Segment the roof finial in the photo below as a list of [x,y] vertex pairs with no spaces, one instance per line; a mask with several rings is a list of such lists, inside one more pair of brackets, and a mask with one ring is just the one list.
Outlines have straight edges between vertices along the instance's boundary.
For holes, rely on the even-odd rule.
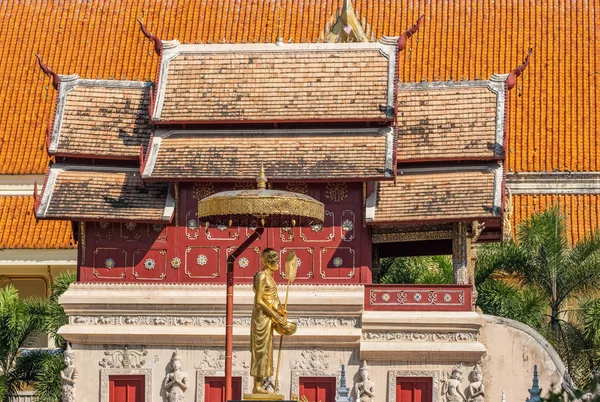
[[508,77],[506,81],[507,89],[509,90],[513,88],[516,84],[516,80],[524,71],[528,65],[530,60],[530,57],[532,53],[533,48],[530,48],[528,53],[525,59],[521,65],[510,72]]
[[262,163],[259,175],[256,180],[258,184],[258,189],[266,189],[267,177],[266,179],[265,173],[264,166]]
[[143,23],[138,17],[137,20],[139,22],[142,33],[149,39],[154,43],[154,47],[156,54],[160,56],[162,52],[162,42],[159,38],[148,31],[143,24]]
[[398,51],[399,52],[405,49],[406,48],[407,40],[415,34],[418,30],[424,18],[424,15],[421,15],[415,24],[410,28],[403,33],[399,38],[397,43]]
[[61,79],[59,75],[53,71],[43,63],[41,58],[38,54],[34,54],[37,59],[39,65],[42,70],[47,76],[52,78],[52,82],[53,86],[57,91],[61,82]]

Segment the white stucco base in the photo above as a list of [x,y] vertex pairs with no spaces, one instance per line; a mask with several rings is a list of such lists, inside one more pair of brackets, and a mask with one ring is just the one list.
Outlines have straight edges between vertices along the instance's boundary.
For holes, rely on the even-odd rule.
[[[534,363],[538,365],[541,387],[546,389],[560,378],[564,367],[551,348],[531,330],[518,324],[471,312],[363,312],[364,289],[360,286],[299,286],[291,289],[289,315],[298,322],[298,334],[285,338],[280,374],[280,392],[289,398],[298,393],[300,377],[329,376],[339,378],[342,363],[346,366],[347,385],[351,388],[359,380],[358,371],[362,359],[368,361],[370,377],[376,385],[376,401],[395,401],[395,381],[397,377],[431,376],[433,383],[433,402],[442,402],[441,382],[457,363],[463,365],[463,387],[468,387],[468,374],[476,362],[483,367],[486,401],[500,402],[502,391],[506,391],[506,400],[522,402],[528,395]],[[177,348],[182,356],[182,369],[188,376],[189,388],[185,394],[185,402],[204,401],[204,377],[224,375],[224,287],[191,285],[87,285],[77,284],[59,299],[71,321],[59,332],[72,343],[79,376],[76,387],[77,402],[106,400],[106,384],[110,374],[136,374],[145,376],[147,387],[147,401],[164,401],[163,381],[172,355]],[[244,378],[243,392],[250,392],[252,382],[249,376],[249,329],[252,294],[248,286],[236,287],[234,326],[234,374]],[[131,367],[123,367],[122,356],[126,348],[131,354]]]

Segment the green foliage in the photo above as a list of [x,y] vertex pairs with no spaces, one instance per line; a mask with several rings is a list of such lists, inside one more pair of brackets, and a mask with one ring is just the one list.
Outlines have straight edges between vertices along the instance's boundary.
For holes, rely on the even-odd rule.
[[516,238],[504,244],[485,245],[480,247],[475,272],[478,294],[478,305],[484,312],[515,319],[528,324],[540,331],[558,351],[577,383],[585,383],[591,369],[597,363],[599,330],[600,325],[597,320],[600,316],[600,301],[583,306],[581,318],[565,320],[569,311],[568,302],[583,296],[592,296],[600,288],[600,234],[594,233],[571,247],[568,242],[564,217],[556,207],[534,215],[519,225]]
[[381,264],[381,283],[394,284],[444,284],[453,283],[453,270],[451,256],[426,256],[424,257],[413,257],[391,258],[382,259]]
[[61,372],[65,367],[64,358],[61,350],[61,353],[39,353],[35,377],[33,380],[32,384],[35,388],[35,392],[34,401],[39,402],[57,402],[61,400],[62,385],[61,378]]
[[478,305],[485,313],[505,317],[522,322],[532,327],[537,328],[541,327],[546,318],[547,305],[544,296],[535,289],[528,287],[521,287],[501,279],[490,278],[477,287],[479,295],[477,301]]
[[62,351],[42,350],[26,350],[22,349],[29,337],[42,333],[47,333],[55,337],[55,343],[62,347],[66,346],[64,340],[56,334],[61,325],[67,324],[67,317],[62,308],[58,303],[58,298],[75,279],[75,274],[60,274],[56,279],[52,287],[53,293],[49,300],[33,299],[20,299],[17,291],[11,284],[0,289],[0,401],[6,402],[19,391],[29,384],[36,388],[36,400],[45,402],[59,401],[61,394],[61,385],[60,372],[64,366]]

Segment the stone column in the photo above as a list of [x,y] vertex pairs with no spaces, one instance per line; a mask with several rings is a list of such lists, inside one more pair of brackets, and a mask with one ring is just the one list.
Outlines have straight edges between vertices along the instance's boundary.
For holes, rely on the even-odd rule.
[[465,284],[469,283],[469,277],[467,267],[469,263],[469,257],[470,251],[469,242],[467,236],[467,228],[468,226],[466,222],[453,223],[452,253],[453,265],[453,275],[455,284]]

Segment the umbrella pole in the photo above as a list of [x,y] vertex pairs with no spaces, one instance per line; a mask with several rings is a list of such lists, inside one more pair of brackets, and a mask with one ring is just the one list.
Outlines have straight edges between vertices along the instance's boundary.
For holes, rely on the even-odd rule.
[[257,239],[261,236],[264,231],[264,227],[258,227],[251,236],[246,239],[227,259],[227,272],[226,276],[227,284],[226,309],[225,360],[225,401],[232,400],[232,364],[233,342],[233,309],[234,277],[234,262],[240,254],[244,251]]

